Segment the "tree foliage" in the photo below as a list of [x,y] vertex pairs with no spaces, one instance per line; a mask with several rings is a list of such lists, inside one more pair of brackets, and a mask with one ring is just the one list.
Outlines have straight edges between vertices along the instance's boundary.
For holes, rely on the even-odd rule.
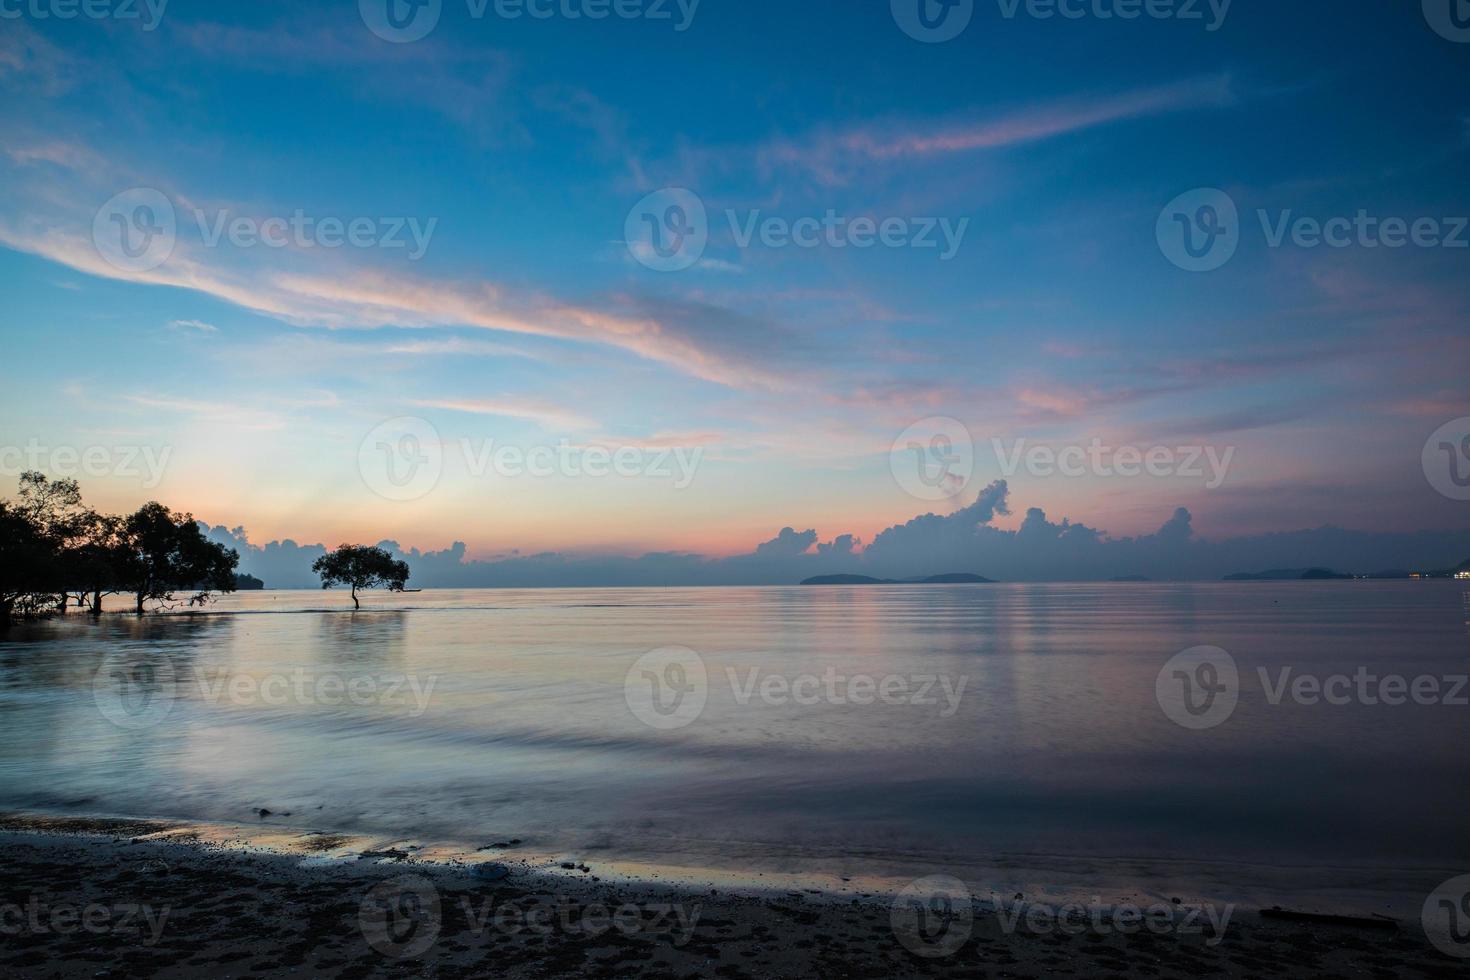
[[356,593],[359,589],[386,588],[392,591],[403,591],[410,573],[408,565],[400,560],[396,560],[386,551],[378,547],[343,544],[334,551],[318,559],[312,566],[313,571],[320,575],[324,589],[345,585],[350,587],[355,609],[361,607]]
[[22,474],[16,500],[0,502],[0,623],[16,614],[31,615],[53,608],[63,609],[73,591],[99,613],[104,595],[125,592],[135,595],[135,610],[141,614],[147,601],[170,602],[178,592],[189,592],[190,605],[205,602],[212,592],[233,592],[237,553],[207,539],[191,514],[177,514],[160,504],[150,503],[128,516],[102,514],[84,506],[76,480],[51,480],[36,471]]
[[121,590],[135,595],[137,612],[142,613],[145,601],[173,602],[175,592],[186,591],[195,593],[188,600],[190,605],[203,604],[212,592],[231,592],[235,590],[234,571],[238,563],[238,553],[206,539],[192,514],[176,514],[158,502],[150,502],[122,521],[119,545],[121,557],[120,569]]

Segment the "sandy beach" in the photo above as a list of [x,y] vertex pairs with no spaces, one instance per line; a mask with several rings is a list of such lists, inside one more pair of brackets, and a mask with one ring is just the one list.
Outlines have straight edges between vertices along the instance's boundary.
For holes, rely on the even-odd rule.
[[1020,895],[1013,906],[943,900],[944,883],[929,881],[926,895],[865,892],[849,881],[842,889],[702,888],[607,876],[585,863],[549,868],[506,856],[515,850],[510,840],[486,848],[494,857],[448,856],[413,845],[371,845],[350,836],[277,830],[262,834],[202,825],[11,814],[1,820],[0,963],[9,977],[473,976],[714,977],[830,976],[1097,977],[1343,977],[1462,976],[1463,964],[1433,949],[1413,922],[1369,926],[1266,920],[1256,910],[1231,908],[1224,918],[1207,909],[1176,908],[1170,917],[1139,920],[1116,908],[1100,918],[1077,908],[1066,922]]

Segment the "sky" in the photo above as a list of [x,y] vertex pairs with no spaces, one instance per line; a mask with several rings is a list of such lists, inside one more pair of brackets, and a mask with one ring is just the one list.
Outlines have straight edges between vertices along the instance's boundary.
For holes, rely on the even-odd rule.
[[[650,554],[737,561],[741,579],[784,580],[794,566],[738,565],[765,556],[875,568],[906,530],[913,547],[882,570],[951,571],[986,557],[945,542],[1082,525],[1090,548],[1131,539],[1276,541],[1270,550],[1149,568],[1203,576],[1236,561],[1276,558],[1283,534],[1332,525],[1379,544],[1343,560],[1432,560],[1470,529],[1470,355],[1470,99],[1470,39],[1447,2],[1158,3],[1132,19],[1128,0],[1030,2],[670,0],[341,0],[233,5],[190,0],[0,0],[0,494],[24,468],[78,478],[90,502],[120,512],[155,498],[251,544],[394,541],[401,549],[514,570],[550,552],[581,581]],[[1008,569],[1020,577],[1064,577],[1076,556],[1036,565],[1017,544]]]

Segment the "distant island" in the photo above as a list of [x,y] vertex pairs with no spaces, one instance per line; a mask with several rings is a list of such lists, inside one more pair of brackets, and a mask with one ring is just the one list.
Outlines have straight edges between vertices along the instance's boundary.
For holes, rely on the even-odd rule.
[[1224,577],[1224,581],[1276,581],[1299,580],[1338,580],[1353,579],[1353,575],[1340,573],[1324,568],[1307,568],[1305,569],[1275,569],[1254,573],[1235,573]]
[[941,584],[975,584],[992,583],[993,580],[970,573],[948,573],[931,576],[896,580],[875,578],[867,576],[851,574],[841,574],[817,576],[803,580],[800,584],[804,586],[847,585]]
[[1366,579],[1381,580],[1444,578],[1470,579],[1470,558],[1454,568],[1419,572],[1400,570],[1384,570],[1366,574],[1350,574],[1320,567],[1300,569],[1274,569],[1256,573],[1244,572],[1224,576],[1224,581],[1286,581],[1305,580],[1309,581]]
[[255,591],[264,589],[264,584],[263,580],[251,575],[244,573],[236,573],[234,578],[236,591]]

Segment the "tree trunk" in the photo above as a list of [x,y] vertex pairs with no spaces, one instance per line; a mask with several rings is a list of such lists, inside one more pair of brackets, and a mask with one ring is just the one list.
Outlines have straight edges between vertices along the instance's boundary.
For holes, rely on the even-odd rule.
[[136,594],[136,614],[141,617],[144,613],[144,608],[145,594],[141,592]]
[[69,593],[63,591],[58,606],[58,612],[63,616],[67,613],[70,598]]
[[94,591],[93,594],[91,608],[91,614],[94,616],[100,616],[102,611],[102,597],[103,595],[101,591]]
[[356,588],[355,583],[351,588],[351,594],[354,604],[355,610],[360,610],[360,603],[357,597]]

